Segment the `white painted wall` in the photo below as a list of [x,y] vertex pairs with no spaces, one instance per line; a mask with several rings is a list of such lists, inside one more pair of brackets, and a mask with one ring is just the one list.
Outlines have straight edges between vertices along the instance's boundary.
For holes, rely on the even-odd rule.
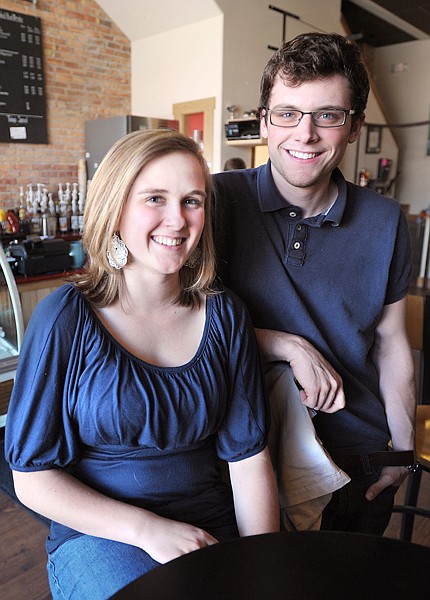
[[[387,117],[390,122],[403,124],[429,120],[430,108],[430,84],[429,69],[430,41],[415,41],[375,49],[372,69],[373,75],[384,104]],[[429,134],[429,125],[393,129],[399,142],[400,151],[399,160],[399,176],[396,185],[396,197],[402,203],[411,205],[410,212],[416,214],[430,206],[430,157],[427,153]],[[401,64],[406,65],[405,70],[399,70]]]
[[[259,83],[262,72],[273,51],[268,49],[268,45],[277,46],[281,44],[283,19],[280,13],[268,9],[268,3],[263,0],[216,0],[224,15],[148,37],[132,42],[132,114],[172,118],[172,103],[215,96],[216,106],[214,128],[213,171],[219,171],[228,157],[239,154],[250,164],[250,151],[227,147],[224,132],[224,123],[228,118],[227,105],[234,104],[242,111],[256,107],[258,103]],[[313,0],[284,0],[276,3],[276,6],[299,16],[306,24],[288,17],[286,25],[286,37],[292,38],[299,33],[315,29],[341,32],[340,19],[340,0],[319,0],[317,7]]]
[[[223,15],[165,32],[132,42],[132,63],[131,67],[132,79],[132,114],[164,118],[173,118],[172,104],[210,97],[215,97],[216,101],[215,118],[217,123],[220,118],[219,113],[221,105],[223,56],[222,40],[223,36]],[[219,169],[221,137],[218,131],[214,131],[214,168]]]
[[167,31],[179,28],[190,24],[209,19],[220,14],[220,10],[215,0],[105,0],[95,0],[131,41],[135,41]]
[[[241,156],[249,166],[251,151],[247,148],[227,145],[223,131],[224,123],[230,118],[226,106],[237,105],[240,117],[243,112],[258,106],[260,80],[264,67],[274,52],[267,45],[278,47],[282,44],[283,17],[281,13],[268,9],[269,3],[262,0],[216,0],[224,14],[224,53],[223,76],[223,95],[221,121],[218,125],[222,137],[221,156],[221,165],[231,156]],[[290,39],[303,32],[320,29],[327,32],[342,32],[340,21],[340,0],[321,0],[317,2],[310,0],[285,0],[274,3],[275,6],[300,17],[301,22],[288,16],[286,22],[286,39]]]
[[[216,0],[223,14],[212,18],[147,37],[132,42],[132,114],[168,118],[173,118],[172,104],[209,97],[215,97],[213,171],[220,171],[226,159],[240,155],[250,165],[251,149],[228,146],[224,135],[224,125],[229,117],[227,105],[238,106],[238,117],[246,110],[257,108],[261,73],[273,52],[268,46],[278,46],[282,43],[283,15],[268,8],[266,0]],[[340,22],[341,0],[280,0],[276,6],[299,16],[301,21],[288,17],[286,23],[286,39],[291,39],[296,35],[310,30],[344,33]],[[356,171],[364,167],[373,170],[373,162],[378,160],[376,155],[362,156],[364,144],[360,142],[360,148],[355,144],[350,146],[341,167],[346,177],[354,180]],[[377,106],[372,95],[369,101],[368,117],[377,122],[385,122]],[[382,148],[386,156],[392,156],[394,150]],[[383,142],[387,143],[388,137],[384,131]]]

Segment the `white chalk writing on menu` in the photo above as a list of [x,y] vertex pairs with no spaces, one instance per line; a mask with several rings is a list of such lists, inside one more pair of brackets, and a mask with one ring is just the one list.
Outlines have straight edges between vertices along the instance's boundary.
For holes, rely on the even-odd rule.
[[0,142],[39,143],[47,143],[46,102],[44,84],[42,31],[40,18],[0,9]]

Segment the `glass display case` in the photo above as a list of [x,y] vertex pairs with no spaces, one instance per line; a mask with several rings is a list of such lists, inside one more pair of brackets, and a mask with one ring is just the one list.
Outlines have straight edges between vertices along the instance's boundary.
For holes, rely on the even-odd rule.
[[24,332],[24,327],[23,318],[19,294],[11,269],[1,243],[0,242],[0,427],[3,427],[6,421],[7,399],[1,397],[4,393],[5,387],[1,385],[3,382],[13,381],[15,374],[21,345]]

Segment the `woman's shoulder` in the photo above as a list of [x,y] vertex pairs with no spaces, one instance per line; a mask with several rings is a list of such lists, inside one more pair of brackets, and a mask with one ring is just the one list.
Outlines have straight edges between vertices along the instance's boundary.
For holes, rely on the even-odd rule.
[[71,325],[73,320],[80,312],[79,308],[83,306],[84,302],[82,295],[76,289],[74,285],[70,283],[66,283],[53,291],[39,301],[32,314],[30,321],[42,321],[46,323],[51,323],[61,317],[68,319]]
[[229,314],[235,320],[249,318],[248,312],[245,304],[239,296],[231,289],[218,282],[216,286],[216,293],[211,296],[211,300],[219,314],[224,316]]
[[29,355],[45,352],[47,346],[59,348],[69,348],[72,341],[78,329],[87,322],[84,301],[80,294],[75,288],[73,284],[65,284],[55,290],[40,301],[34,309],[26,329],[20,356]]
[[62,307],[72,302],[79,302],[82,297],[75,287],[72,283],[65,283],[40,300],[35,309],[43,308],[45,310],[58,307]]

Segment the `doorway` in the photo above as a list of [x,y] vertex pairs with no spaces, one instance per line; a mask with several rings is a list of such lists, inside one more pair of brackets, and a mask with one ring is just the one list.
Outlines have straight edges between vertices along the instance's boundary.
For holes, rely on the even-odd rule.
[[176,103],[172,107],[174,117],[179,123],[179,131],[195,139],[195,141],[202,143],[203,154],[211,170],[213,163],[214,114],[215,104],[215,97],[196,100]]

